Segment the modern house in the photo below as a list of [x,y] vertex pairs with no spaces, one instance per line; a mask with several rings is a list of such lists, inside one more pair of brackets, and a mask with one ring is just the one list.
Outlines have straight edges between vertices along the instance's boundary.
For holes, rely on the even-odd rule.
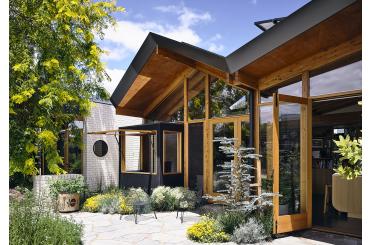
[[[331,206],[332,174],[338,157],[332,140],[346,134],[356,137],[361,135],[361,107],[357,105],[362,95],[362,0],[313,0],[289,16],[263,26],[261,34],[226,57],[152,33],[148,35],[111,97],[111,101],[116,109],[116,114],[144,118],[145,125],[118,128],[114,130],[120,137],[120,163],[119,184],[123,187],[133,186],[152,187],[160,184],[183,185],[203,193],[216,194],[220,187],[218,164],[228,159],[218,151],[219,143],[212,140],[216,137],[233,137],[239,140],[237,144],[254,147],[263,157],[255,163],[256,169],[255,187],[258,194],[266,189],[283,194],[274,198],[274,233],[280,233],[309,228],[315,228],[361,236],[361,203],[351,211],[338,210]],[[134,162],[130,160],[128,140],[132,137],[140,142],[136,155],[141,156]],[[114,131],[106,130],[99,134],[107,134]]]

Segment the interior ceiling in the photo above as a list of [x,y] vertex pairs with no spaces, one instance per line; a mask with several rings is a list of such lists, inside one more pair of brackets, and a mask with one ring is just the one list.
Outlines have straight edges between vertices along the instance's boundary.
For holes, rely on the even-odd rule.
[[304,32],[300,35],[284,44],[241,69],[244,72],[256,78],[260,78],[280,69],[312,55],[322,50],[324,50],[342,43],[360,34],[362,29],[361,7],[361,1],[358,1],[314,27]]
[[362,111],[362,107],[358,105],[358,102],[362,100],[361,96],[355,96],[348,98],[344,98],[332,99],[320,101],[313,101],[312,108],[313,112],[313,116],[319,116],[327,114],[334,114],[338,112],[341,112],[342,110],[347,108],[348,109],[343,111],[348,112],[360,112]]

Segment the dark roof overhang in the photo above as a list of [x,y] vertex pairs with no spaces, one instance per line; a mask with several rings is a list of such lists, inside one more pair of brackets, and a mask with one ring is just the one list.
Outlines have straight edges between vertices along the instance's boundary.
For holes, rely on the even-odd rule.
[[[122,78],[110,99],[113,105],[117,108],[124,97],[149,60],[160,50],[164,50],[178,57],[177,62],[190,67],[194,62],[199,62],[216,70],[226,74],[234,74],[258,59],[263,57],[274,50],[286,43],[318,25],[347,7],[361,0],[313,0],[272,27],[238,49],[226,57],[216,54],[189,44],[173,40],[151,32],[147,37]],[[173,60],[173,55],[167,57]],[[258,78],[253,76],[252,78]]]

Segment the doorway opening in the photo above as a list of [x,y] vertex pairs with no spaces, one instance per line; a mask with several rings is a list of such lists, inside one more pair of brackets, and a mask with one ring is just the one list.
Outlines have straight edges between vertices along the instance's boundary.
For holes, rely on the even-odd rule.
[[[362,107],[357,103],[362,100],[361,94],[351,96],[339,98],[325,98],[313,100],[312,107],[312,204],[313,208],[312,217],[314,228],[331,232],[339,233],[361,237],[362,233],[361,206],[361,190],[356,191],[360,191],[360,199],[357,197],[351,200],[353,206],[360,207],[360,216],[347,212],[348,207],[340,208],[338,204],[340,196],[344,194],[337,191],[336,183],[331,179],[340,157],[339,154],[334,152],[337,148],[333,140],[338,140],[340,136],[346,137],[348,134],[352,139],[361,137],[362,121]],[[342,205],[348,206],[347,202],[343,200]],[[346,192],[350,190],[344,190],[341,192]]]

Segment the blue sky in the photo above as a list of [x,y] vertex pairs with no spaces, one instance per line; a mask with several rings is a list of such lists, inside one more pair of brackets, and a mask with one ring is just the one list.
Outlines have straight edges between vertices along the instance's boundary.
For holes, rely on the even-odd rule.
[[186,42],[225,56],[229,54],[261,33],[262,31],[254,25],[255,21],[287,16],[310,1],[307,0],[247,0],[231,1],[223,0],[217,1],[195,0],[190,1],[168,0],[159,0],[155,1],[145,0],[127,0],[118,1],[118,5],[125,7],[126,11],[115,15],[118,21],[117,27],[108,29],[104,40],[100,42],[102,48],[109,53],[101,58],[106,64],[106,69],[113,82],[105,82],[104,86],[110,93],[114,90],[148,33],[150,31],[169,37],[176,40]]

